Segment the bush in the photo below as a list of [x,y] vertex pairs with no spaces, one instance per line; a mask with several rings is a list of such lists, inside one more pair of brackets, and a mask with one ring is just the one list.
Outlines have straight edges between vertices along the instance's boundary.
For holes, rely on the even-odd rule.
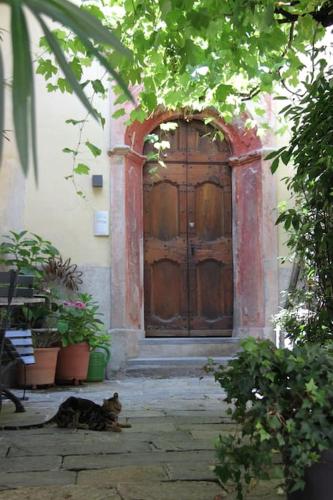
[[235,435],[220,436],[217,448],[219,463],[216,467],[216,472],[224,486],[230,481],[236,484],[238,500],[243,500],[245,486],[250,484],[253,479],[268,479],[272,470],[274,455],[280,453],[285,488],[289,492],[304,488],[304,470],[319,459],[321,452],[333,445],[333,347],[310,344],[297,347],[293,350],[279,349],[270,341],[248,338],[242,342],[243,351],[229,365],[209,368],[226,393],[225,401],[232,405],[228,412],[234,422],[240,426]]

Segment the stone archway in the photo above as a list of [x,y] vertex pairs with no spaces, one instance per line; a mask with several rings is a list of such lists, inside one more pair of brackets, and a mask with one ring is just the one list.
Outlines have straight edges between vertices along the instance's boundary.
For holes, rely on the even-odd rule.
[[111,160],[111,228],[112,232],[111,247],[112,268],[111,275],[111,331],[119,364],[128,357],[135,357],[138,353],[138,341],[144,338],[143,267],[143,245],[142,168],[146,158],[142,155],[145,136],[163,122],[179,118],[202,120],[209,117],[213,120],[209,123],[222,131],[231,148],[232,154],[229,160],[232,172],[233,241],[234,283],[234,320],[233,337],[242,337],[250,335],[261,337],[272,337],[271,317],[276,311],[278,299],[277,258],[277,237],[274,225],[275,188],[267,163],[263,158],[267,153],[254,129],[245,130],[243,124],[245,120],[236,121],[232,124],[227,124],[213,111],[184,116],[184,112],[169,112],[157,112],[142,124],[137,122],[123,130],[123,144],[114,146],[109,153]]

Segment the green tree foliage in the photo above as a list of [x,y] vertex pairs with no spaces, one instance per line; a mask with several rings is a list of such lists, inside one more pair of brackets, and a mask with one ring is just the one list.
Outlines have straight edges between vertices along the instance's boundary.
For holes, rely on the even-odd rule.
[[[228,120],[245,108],[245,102],[262,92],[271,92],[278,81],[289,88],[297,86],[301,72],[305,67],[307,57],[315,46],[319,47],[327,26],[333,23],[332,3],[324,0],[304,0],[285,2],[270,0],[191,0],[90,0],[83,2],[84,8],[97,17],[106,26],[110,27],[118,37],[133,53],[133,60],[120,59],[115,55],[115,64],[128,85],[143,84],[139,99],[142,110],[134,110],[132,118],[142,120],[159,105],[174,109],[178,108],[203,109],[213,105]],[[80,52],[79,40],[75,37],[68,39],[64,33],[58,33],[59,38],[67,39],[63,46],[80,73],[84,69],[82,64],[90,54]],[[93,85],[95,92],[103,94],[106,90],[102,81],[98,80]],[[52,71],[51,66],[41,70],[48,79]],[[120,90],[118,102],[120,105],[124,98]],[[117,117],[123,113],[120,106]]]
[[[142,121],[160,105],[170,109],[199,110],[214,106],[227,122],[246,109],[247,100],[259,100],[260,92],[272,92],[279,82],[286,88],[296,88],[309,57],[322,54],[325,44],[323,40],[325,29],[333,20],[330,4],[322,0],[301,0],[297,2],[279,2],[275,0],[199,0],[195,2],[188,0],[89,0],[82,2],[82,7],[113,32],[133,54],[131,61],[113,53],[112,62],[128,86],[140,85],[141,89],[138,97],[138,107],[131,112],[130,120]],[[94,55],[84,47],[78,36],[63,29],[56,29],[53,33],[71,66],[93,102],[96,97],[106,97],[109,87],[109,81],[103,74],[87,77],[86,67],[91,64]],[[71,92],[70,86],[63,76],[50,51],[46,37],[41,40],[41,47],[46,51],[38,61],[37,72],[45,76],[48,91]],[[70,120],[66,121],[78,127],[78,144],[64,149],[72,155],[72,173],[66,177],[74,182],[77,174],[81,175],[84,171],[77,165],[82,133],[88,116],[83,116],[81,120]],[[122,104],[128,99],[120,85],[115,85],[116,107],[113,118],[117,118],[126,114]],[[314,77],[311,67],[306,78],[308,82]],[[255,113],[264,114],[258,105]]]
[[333,131],[332,127],[333,117],[333,72],[329,71],[327,75],[322,75],[309,87],[305,96],[296,106],[289,106],[286,110],[292,121],[292,136],[290,145],[269,156],[275,157],[272,167],[277,168],[279,160],[286,164],[291,160],[295,166],[294,175],[286,179],[287,187],[297,200],[294,208],[284,210],[276,221],[283,224],[286,230],[290,232],[288,246],[302,264],[305,283],[305,292],[302,297],[297,296],[296,305],[303,301],[308,313],[301,319],[289,314],[285,315],[287,332],[294,340],[322,342],[333,339]]
[[222,113],[225,119],[229,120],[245,107],[245,101],[254,97],[262,91],[271,93],[277,81],[292,87],[297,85],[309,51],[325,34],[324,26],[333,23],[332,2],[305,0],[290,2],[279,2],[275,0],[207,0],[154,0],[150,2],[139,0],[124,0],[119,2],[125,13],[119,21],[115,32],[134,53],[134,64],[124,63],[120,65],[121,72],[127,82],[132,84],[143,83],[144,87],[140,97],[142,108],[150,113],[158,105],[174,108],[202,109],[213,106]]
[[[261,91],[270,93],[277,81],[288,87],[296,87],[309,52],[321,49],[320,43],[327,27],[333,23],[332,2],[324,0],[304,0],[285,2],[272,0],[169,0],[86,0],[81,2],[81,9],[77,9],[67,0],[0,0],[10,6],[13,12],[14,68],[14,117],[22,165],[27,169],[27,149],[30,129],[34,145],[34,127],[29,128],[29,112],[34,122],[33,91],[27,28],[24,17],[23,5],[28,6],[39,22],[45,34],[41,44],[49,53],[39,58],[37,72],[45,76],[48,91],[76,92],[91,113],[96,114],[92,104],[95,95],[106,96],[109,84],[103,75],[87,79],[85,68],[96,58],[118,82],[116,86],[118,108],[114,117],[123,116],[122,104],[127,100],[126,88],[120,79],[119,73],[127,85],[142,85],[139,101],[140,107],[132,112],[131,119],[141,121],[159,105],[169,108],[203,109],[213,105],[228,122],[245,108],[246,100],[255,99]],[[49,30],[43,16],[59,21],[66,29]],[[124,57],[124,45],[135,55],[132,59]],[[0,109],[4,90],[0,84]],[[73,159],[73,174],[76,167],[76,154]],[[0,112],[0,129],[3,129],[2,116]],[[88,103],[83,91],[89,94]],[[2,68],[0,55],[0,82]]]

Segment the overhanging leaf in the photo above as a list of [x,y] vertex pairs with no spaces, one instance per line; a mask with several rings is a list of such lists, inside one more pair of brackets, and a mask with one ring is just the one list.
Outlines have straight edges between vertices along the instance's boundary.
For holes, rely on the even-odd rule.
[[76,23],[80,25],[83,30],[87,33],[87,35],[97,42],[110,45],[118,51],[128,57],[130,57],[131,53],[113,34],[108,28],[104,27],[98,19],[79,7],[67,0],[49,0],[49,2],[42,2],[45,3],[50,3],[57,6],[69,17]]
[[[86,108],[95,118],[99,118],[98,113],[93,109],[72,69],[68,63],[56,38],[48,28],[41,16],[46,15],[52,20],[60,23],[77,35],[81,43],[91,55],[98,59],[120,86],[129,99],[134,100],[124,81],[113,68],[108,60],[103,54],[104,47],[95,47],[91,41],[109,47],[124,57],[129,58],[131,53],[118,39],[115,35],[96,18],[88,12],[67,0],[0,0],[0,3],[7,3],[11,11],[11,29],[13,53],[13,87],[12,91],[15,134],[19,156],[24,173],[28,172],[30,145],[32,150],[32,156],[36,178],[37,174],[36,128],[34,102],[35,102],[32,64],[28,31],[23,6],[27,6],[42,26],[46,39],[60,67],[64,73],[67,81]],[[4,83],[2,57],[0,63],[0,162],[3,145],[4,113]],[[49,86],[49,90],[54,90],[56,86]]]
[[86,164],[80,163],[74,168],[74,172],[79,175],[88,175],[90,171],[90,168]]
[[125,115],[125,109],[123,108],[121,108],[117,110],[112,114],[112,118],[116,119],[120,117]]
[[45,23],[38,13],[36,16],[43,30],[46,39],[49,45],[52,50],[59,65],[70,85],[78,97],[89,112],[92,115],[97,119],[98,119],[97,113],[89,101],[78,82],[74,73],[71,67],[67,62],[61,49],[56,39],[50,31]]
[[30,53],[30,42],[24,13],[19,2],[12,3],[11,16],[11,24],[12,44],[14,64],[13,67],[13,84],[12,88],[13,106],[13,113],[17,146],[21,164],[24,172],[27,173],[29,162],[30,129],[32,85],[32,65]]
[[135,102],[134,99],[122,77],[115,71],[109,62],[94,46],[88,39],[84,39],[84,33],[79,31],[77,34],[90,52],[91,52],[100,63],[111,75],[121,88],[122,90],[132,102]]
[[36,122],[35,99],[35,92],[34,87],[33,76],[31,75],[32,82],[31,95],[31,136],[32,156],[33,160],[34,172],[36,183],[38,186],[38,163],[37,142],[36,130],[37,128]]
[[94,40],[98,43],[102,43],[112,47],[124,56],[130,58],[131,52],[120,43],[118,39],[114,36],[110,30],[105,27],[95,18],[88,13],[74,5],[67,0],[50,0],[47,2],[40,0],[26,0],[26,3],[35,15],[39,13],[44,13],[54,20],[61,23],[77,34],[81,41],[85,46],[99,61],[103,65],[116,81],[129,98],[133,101],[133,98],[121,76],[113,69],[111,65],[101,52],[95,48],[90,39]]
[[95,145],[88,141],[87,140],[85,144],[93,155],[95,157],[100,156],[102,152],[101,149],[96,146]]
[[271,165],[271,173],[274,174],[278,168],[279,164],[279,159],[278,157],[274,159]]

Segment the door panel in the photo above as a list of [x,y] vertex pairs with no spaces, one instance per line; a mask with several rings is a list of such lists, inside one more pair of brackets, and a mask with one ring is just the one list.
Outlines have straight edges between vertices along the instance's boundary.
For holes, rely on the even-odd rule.
[[[179,313],[181,309],[181,287],[182,283],[181,274],[181,266],[180,264],[167,259],[163,259],[153,263],[151,267],[151,296],[152,294],[151,302],[152,308],[151,313],[156,319],[160,319],[162,321],[172,321],[179,316]],[[165,293],[167,290],[173,290],[173,293]]]
[[219,140],[221,133],[209,125],[205,125],[202,121],[193,120],[187,124],[187,148],[186,161],[190,162],[201,162],[205,163],[217,161],[218,162],[227,162],[230,156],[230,150],[227,142]]
[[194,210],[194,222],[196,229],[196,236],[202,241],[210,241],[215,240],[225,234],[224,233],[224,195],[222,187],[210,182],[207,182],[200,185],[195,189]]
[[186,170],[184,164],[172,163],[172,168],[168,169],[155,165],[156,171],[153,177],[149,172],[152,164],[148,163],[144,170],[144,239],[145,261],[144,277],[145,299],[145,311],[146,331],[148,336],[156,336],[165,335],[164,331],[178,331],[177,336],[183,331],[183,335],[188,335],[188,292],[187,252],[186,185]]
[[167,241],[179,236],[180,227],[179,226],[179,191],[178,186],[167,181],[166,181],[153,185],[151,190],[149,202],[154,209],[151,214],[150,222],[151,228],[151,236],[163,241]]
[[[223,287],[220,286],[222,277],[221,264],[217,261],[212,259],[208,259],[198,263],[196,267],[196,274],[197,296],[198,301],[197,306],[198,316],[206,318],[209,321],[215,321],[217,317],[224,313],[224,298]],[[208,289],[210,293],[206,293]]]
[[[226,161],[230,154],[227,143],[216,139],[216,130],[197,121],[187,122],[178,121],[178,129],[160,137],[164,140],[169,140],[171,147],[164,159],[167,169],[155,163],[147,163],[144,172],[144,239],[145,261],[145,326],[147,336],[180,336],[229,335],[232,328],[233,287],[232,280],[231,195],[231,173]],[[152,145],[146,145],[145,154],[151,149]],[[154,175],[149,174],[152,166],[155,171]]]
[[232,327],[232,304],[233,300],[232,283],[232,249],[231,226],[231,183],[230,174],[225,164],[190,164],[188,171],[188,213],[193,217],[189,222],[188,238],[189,250],[190,316],[190,331],[205,330],[207,335],[225,335]]

